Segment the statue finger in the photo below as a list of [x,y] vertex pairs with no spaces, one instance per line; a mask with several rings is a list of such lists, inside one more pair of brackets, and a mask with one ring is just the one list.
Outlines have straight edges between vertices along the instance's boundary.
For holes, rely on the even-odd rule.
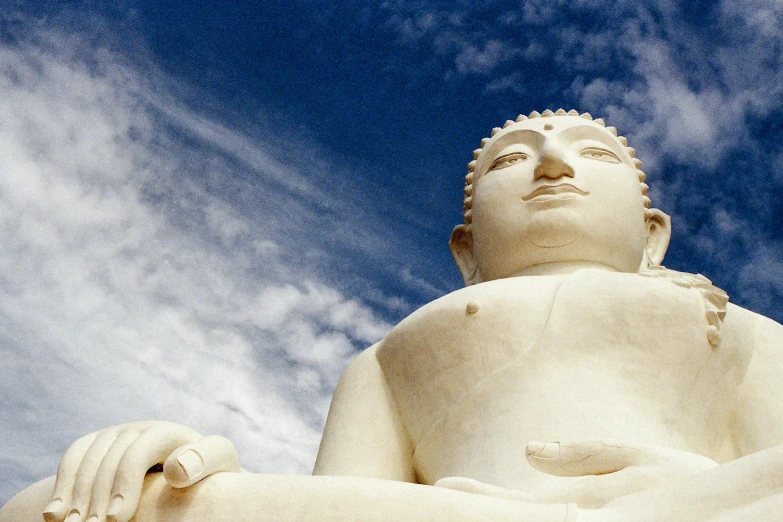
[[629,445],[613,441],[589,440],[591,441],[561,442],[547,442],[531,441],[526,447],[526,456],[531,465],[538,470],[549,474],[566,477],[607,474],[618,471],[631,465],[637,465],[647,461],[646,455],[635,445]]
[[110,501],[113,484],[117,469],[122,458],[128,448],[140,435],[140,430],[126,430],[119,435],[104,456],[96,473],[92,489],[89,510],[88,522],[104,522]]
[[526,451],[528,460],[532,466],[540,471],[554,475],[569,477],[612,473],[633,466],[647,466],[671,473],[694,473],[714,467],[718,464],[706,457],[690,452],[652,445],[629,443],[610,440],[591,440],[570,442],[529,442]]
[[646,465],[632,465],[611,473],[599,475],[590,475],[576,479],[569,477],[558,477],[556,481],[548,483],[545,487],[529,491],[527,495],[530,502],[546,504],[575,503],[581,508],[594,509],[601,508],[613,500],[642,491],[666,485],[671,483],[682,477],[681,473],[656,466]]
[[189,486],[209,475],[220,471],[236,472],[240,471],[238,454],[233,443],[224,437],[218,436],[208,436],[176,449],[166,460],[163,467],[164,477],[172,487],[181,488]]
[[641,468],[626,468],[615,473],[605,475],[589,476],[575,480],[570,477],[560,477],[557,481],[549,483],[544,487],[527,492],[527,500],[534,503],[545,504],[575,504],[581,508],[595,509],[603,506],[616,498],[630,494],[657,485],[655,481],[640,481],[644,474],[626,474],[630,469],[636,470]]
[[435,482],[434,486],[444,488],[470,493],[477,494],[518,501],[529,501],[527,492],[519,490],[515,490],[489,484],[473,479],[465,477],[445,477]]
[[46,522],[60,522],[64,520],[70,505],[76,476],[82,460],[98,433],[91,433],[75,441],[69,447],[59,463],[52,498],[43,513],[43,517]]
[[112,429],[99,432],[84,455],[79,466],[73,488],[72,496],[65,522],[82,522],[86,519],[91,500],[91,494],[96,475],[102,460],[117,438],[117,431]]
[[187,427],[172,423],[156,423],[141,434],[129,447],[121,459],[114,478],[111,497],[107,513],[107,520],[114,522],[127,522],[133,515],[138,507],[144,478],[148,469],[156,464],[161,464],[176,448],[202,438],[200,434]]

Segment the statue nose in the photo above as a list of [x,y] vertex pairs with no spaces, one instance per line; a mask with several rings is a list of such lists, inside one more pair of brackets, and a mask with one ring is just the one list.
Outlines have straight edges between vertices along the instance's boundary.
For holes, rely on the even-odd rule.
[[551,151],[547,151],[541,158],[534,171],[534,179],[537,180],[542,178],[557,179],[563,177],[574,178],[574,170],[561,156]]

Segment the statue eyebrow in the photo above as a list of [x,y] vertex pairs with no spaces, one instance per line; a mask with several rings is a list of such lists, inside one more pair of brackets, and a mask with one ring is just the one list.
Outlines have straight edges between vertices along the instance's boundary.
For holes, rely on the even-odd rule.
[[577,133],[586,129],[591,131],[591,136],[579,136],[579,140],[592,140],[600,142],[608,147],[616,154],[620,157],[625,154],[626,155],[625,149],[616,138],[603,130],[591,125],[579,125],[562,130],[559,136],[571,137],[569,135]]
[[[487,153],[486,157],[489,165],[506,150],[505,149],[516,144],[534,145],[539,143],[546,139],[546,135],[541,132],[531,129],[523,129],[511,132],[502,137],[498,142],[494,143]],[[530,138],[523,141],[518,138],[523,137]],[[488,161],[491,157],[492,161]]]

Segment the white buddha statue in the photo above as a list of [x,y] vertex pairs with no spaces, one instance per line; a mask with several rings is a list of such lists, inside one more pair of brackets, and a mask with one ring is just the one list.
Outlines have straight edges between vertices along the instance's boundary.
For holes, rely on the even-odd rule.
[[[163,422],[133,423],[88,435],[70,446],[56,474],[20,493],[0,510],[0,522],[41,520],[74,522],[208,520],[462,520],[466,521],[771,520],[783,507],[783,326],[728,302],[728,296],[701,276],[671,271],[660,266],[670,239],[669,217],[650,207],[640,161],[614,129],[586,114],[560,110],[522,116],[495,130],[474,153],[466,180],[465,223],[454,228],[450,246],[467,286],[426,305],[398,324],[384,340],[360,354],[347,368],[335,393],[312,477],[250,474],[240,469],[234,445],[219,437],[204,437],[185,427]],[[147,472],[163,462],[163,473]]]

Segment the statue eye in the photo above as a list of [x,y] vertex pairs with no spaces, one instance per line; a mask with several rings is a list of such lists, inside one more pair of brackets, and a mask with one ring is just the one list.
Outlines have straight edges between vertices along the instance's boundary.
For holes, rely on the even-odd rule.
[[528,159],[528,155],[524,153],[520,152],[515,152],[498,157],[490,166],[489,171],[501,169],[509,167],[522,162]]
[[590,147],[583,149],[579,152],[579,156],[600,161],[611,163],[620,163],[620,159],[616,155],[610,151],[605,149],[594,147]]

